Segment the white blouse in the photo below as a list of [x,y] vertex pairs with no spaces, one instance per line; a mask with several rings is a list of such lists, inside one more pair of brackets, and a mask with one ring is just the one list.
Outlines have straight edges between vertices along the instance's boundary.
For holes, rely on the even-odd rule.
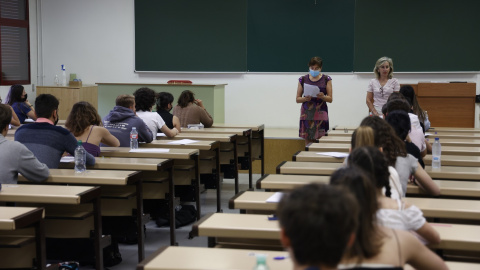
[[404,208],[404,203],[400,200],[396,200],[398,204],[398,209],[379,209],[376,214],[377,218],[377,222],[381,225],[389,228],[402,230],[415,231],[421,228],[425,224],[426,220],[423,215],[423,212],[417,207],[413,205],[407,208]]

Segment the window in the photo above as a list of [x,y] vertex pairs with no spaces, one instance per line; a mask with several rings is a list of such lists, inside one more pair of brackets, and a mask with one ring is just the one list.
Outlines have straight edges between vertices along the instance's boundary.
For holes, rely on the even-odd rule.
[[30,84],[30,67],[29,44],[29,27],[28,4],[28,0],[0,0],[0,77],[0,85],[25,84]]

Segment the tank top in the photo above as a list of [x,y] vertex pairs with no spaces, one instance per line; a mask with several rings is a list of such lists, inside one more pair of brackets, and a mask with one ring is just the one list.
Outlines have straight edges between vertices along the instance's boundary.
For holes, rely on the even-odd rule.
[[97,145],[89,143],[88,142],[89,137],[92,131],[94,126],[91,126],[90,132],[89,133],[85,142],[82,143],[82,145],[86,151],[95,157],[98,157],[100,154],[100,147]]
[[169,112],[163,109],[158,109],[157,112],[162,118],[165,123],[165,124],[168,128],[172,129],[174,128],[173,123],[173,115]]

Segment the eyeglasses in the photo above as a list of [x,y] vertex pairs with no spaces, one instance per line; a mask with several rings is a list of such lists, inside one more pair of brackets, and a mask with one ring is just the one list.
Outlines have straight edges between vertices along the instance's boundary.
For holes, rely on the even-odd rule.
[[383,87],[380,87],[380,91],[383,98],[384,96],[384,91]]

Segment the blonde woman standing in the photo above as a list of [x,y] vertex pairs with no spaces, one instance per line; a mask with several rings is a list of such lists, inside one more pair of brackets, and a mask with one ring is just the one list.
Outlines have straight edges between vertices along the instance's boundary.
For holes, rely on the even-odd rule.
[[376,78],[371,80],[367,90],[366,103],[370,111],[373,115],[382,117],[382,107],[387,101],[389,96],[394,92],[398,92],[400,89],[400,85],[397,79],[393,77],[393,62],[391,58],[383,57],[378,59],[374,67],[374,71]]

